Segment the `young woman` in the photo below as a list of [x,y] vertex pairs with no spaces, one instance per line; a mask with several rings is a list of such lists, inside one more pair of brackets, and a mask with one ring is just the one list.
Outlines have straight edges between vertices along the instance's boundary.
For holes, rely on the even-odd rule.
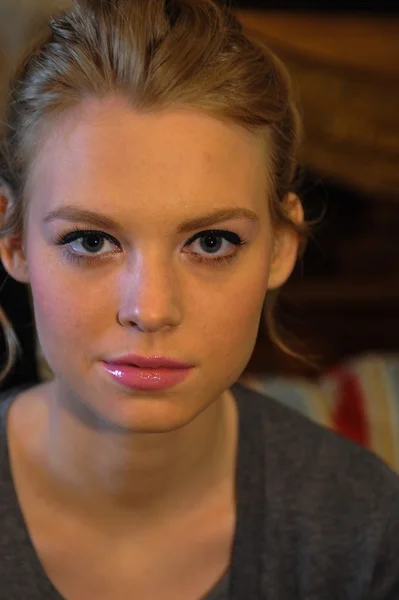
[[[235,18],[211,0],[77,0],[26,53],[12,84],[0,165],[2,226],[0,256],[9,275],[30,287],[39,344],[55,377],[39,385],[3,392],[0,424],[0,597],[9,600],[128,600],[266,599],[271,600],[393,600],[399,598],[399,479],[373,455],[237,383],[251,356],[264,304],[273,333],[272,307],[275,294],[291,273],[307,229],[299,200],[292,190],[299,125],[287,75],[278,61],[260,42],[245,36]],[[5,371],[12,368],[17,343],[3,313],[11,354]]]

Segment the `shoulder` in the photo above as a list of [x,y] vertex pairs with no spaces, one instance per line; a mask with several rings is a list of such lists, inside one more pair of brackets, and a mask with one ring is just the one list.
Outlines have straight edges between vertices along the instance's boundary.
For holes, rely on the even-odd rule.
[[309,419],[298,412],[270,398],[240,386],[234,390],[243,424],[243,436],[253,436],[257,432],[258,440],[251,450],[262,453],[267,492],[275,497],[284,496],[285,507],[312,519],[317,514],[328,519],[328,523],[367,525],[367,531],[373,530],[376,535],[381,535],[390,519],[398,531],[398,553],[399,549],[399,476],[373,453]]
[[248,436],[257,432],[257,449],[263,455],[265,516],[268,520],[267,528],[274,531],[274,540],[280,540],[282,547],[291,548],[292,536],[300,542],[300,560],[307,572],[333,574],[347,585],[367,589],[370,599],[399,598],[399,476],[372,452],[313,422],[300,413],[256,392],[240,386],[234,389],[240,414],[245,424],[243,433]]

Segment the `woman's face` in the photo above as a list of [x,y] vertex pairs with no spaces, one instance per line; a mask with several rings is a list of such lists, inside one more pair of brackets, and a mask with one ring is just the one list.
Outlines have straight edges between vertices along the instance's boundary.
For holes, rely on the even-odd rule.
[[[270,282],[273,242],[269,211],[264,142],[240,128],[195,111],[179,109],[149,114],[136,113],[121,100],[88,101],[49,127],[32,170],[28,191],[29,207],[26,234],[26,255],[38,336],[44,354],[55,375],[58,394],[82,403],[101,419],[132,431],[170,431],[187,423],[223,394],[243,372],[254,348],[264,300]],[[171,388],[151,391],[129,388],[114,379],[105,369],[104,362],[128,353],[143,356],[164,356],[192,364],[185,379]],[[114,225],[97,222],[101,218],[114,221]],[[86,217],[76,215],[76,211],[85,211]],[[77,228],[90,233],[73,233]]]

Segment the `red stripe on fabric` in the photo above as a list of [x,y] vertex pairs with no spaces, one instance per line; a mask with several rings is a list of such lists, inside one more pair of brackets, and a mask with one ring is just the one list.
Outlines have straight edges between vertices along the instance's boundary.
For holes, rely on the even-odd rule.
[[335,408],[332,413],[332,422],[334,430],[355,442],[366,447],[370,447],[370,434],[369,425],[366,414],[364,398],[357,376],[343,368],[336,368],[328,374],[335,380],[337,385],[335,403]]

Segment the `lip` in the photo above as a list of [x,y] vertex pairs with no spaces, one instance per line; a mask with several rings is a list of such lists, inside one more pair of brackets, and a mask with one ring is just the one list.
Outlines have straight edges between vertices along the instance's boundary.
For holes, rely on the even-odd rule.
[[147,357],[131,354],[125,354],[125,355],[105,361],[107,364],[116,365],[140,367],[144,369],[184,369],[191,368],[193,365],[186,362],[176,360],[171,358],[160,356]]
[[[139,391],[159,391],[168,389],[174,387],[188,377],[192,369],[191,365],[184,367],[167,367],[163,366],[159,367],[144,367],[123,363],[113,363],[102,361],[102,365],[104,369],[113,380],[127,388]],[[175,366],[177,361],[173,361]]]

